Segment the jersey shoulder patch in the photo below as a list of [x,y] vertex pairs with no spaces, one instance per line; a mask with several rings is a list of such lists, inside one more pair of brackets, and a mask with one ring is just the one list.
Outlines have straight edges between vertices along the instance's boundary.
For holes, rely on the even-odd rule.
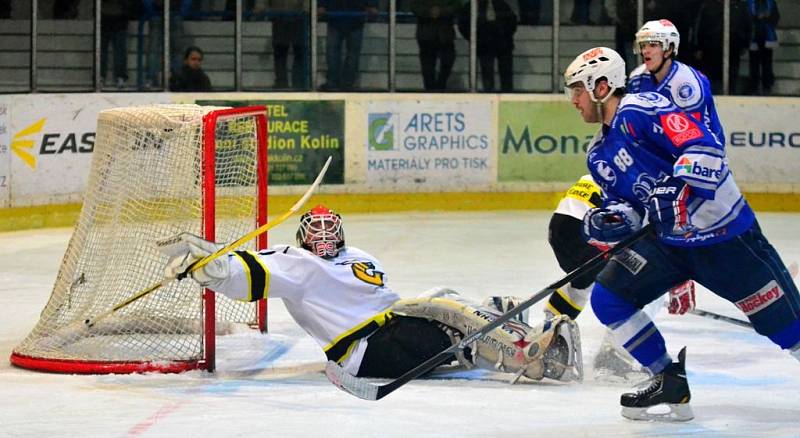
[[681,147],[687,142],[691,140],[703,137],[703,132],[699,127],[694,119],[682,112],[671,112],[673,113],[660,114],[659,119],[665,134],[676,147]]
[[679,63],[678,68],[670,82],[670,89],[673,102],[682,109],[687,110],[694,110],[704,99],[704,90],[701,82],[691,67]]
[[658,110],[667,108],[671,106],[672,102],[668,99],[660,94],[655,92],[643,92],[641,93],[631,93],[624,96],[620,102],[618,111],[631,110],[648,113],[653,113]]

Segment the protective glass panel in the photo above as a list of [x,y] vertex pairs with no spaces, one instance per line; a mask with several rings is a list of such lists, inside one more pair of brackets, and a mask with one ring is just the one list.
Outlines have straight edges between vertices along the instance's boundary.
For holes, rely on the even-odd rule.
[[31,21],[30,23],[31,5],[30,0],[0,2],[0,93],[26,92],[31,88],[30,79]]
[[388,4],[379,6],[377,0],[369,0],[362,2],[332,2],[321,0],[319,4],[318,65],[317,79],[320,91],[332,91],[387,90],[389,74]]
[[[95,49],[94,26],[94,3],[83,3],[74,1],[56,1],[51,3],[39,2],[37,36],[36,75],[37,89],[41,91],[91,91],[94,87],[94,55]],[[103,15],[106,32],[102,34],[108,50],[114,52],[115,60],[106,59],[115,72],[114,76],[126,81],[129,75],[128,66],[127,38],[130,15],[123,7],[117,8],[109,5],[109,16]],[[105,2],[101,3],[105,8],[107,3],[119,4],[124,2]]]

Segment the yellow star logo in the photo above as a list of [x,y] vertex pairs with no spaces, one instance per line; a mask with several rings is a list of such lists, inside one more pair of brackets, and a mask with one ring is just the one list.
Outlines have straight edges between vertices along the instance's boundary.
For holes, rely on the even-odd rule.
[[34,140],[25,137],[41,132],[46,120],[44,117],[14,135],[11,144],[11,150],[32,169],[36,169],[36,158],[30,151],[34,145]]

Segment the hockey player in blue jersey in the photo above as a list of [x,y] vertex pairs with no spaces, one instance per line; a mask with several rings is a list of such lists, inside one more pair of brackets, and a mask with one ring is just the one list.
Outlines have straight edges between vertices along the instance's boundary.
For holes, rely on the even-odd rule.
[[[568,67],[564,75],[567,94],[585,122],[602,124],[588,151],[587,164],[594,179],[601,187],[604,195],[602,206],[588,211],[584,218],[583,234],[587,240],[612,245],[639,229],[646,217],[656,227],[656,234],[645,238],[611,260],[598,275],[591,294],[591,305],[598,319],[612,330],[617,341],[654,375],[650,385],[642,391],[622,394],[622,416],[633,419],[689,420],[694,417],[689,405],[690,393],[685,371],[685,348],[674,362],[668,353],[664,338],[641,308],[677,284],[692,279],[734,304],[747,315],[756,330],[800,360],[800,299],[797,288],[776,251],[762,234],[753,212],[738,188],[728,167],[724,148],[706,126],[684,112],[662,95],[653,92],[625,94],[625,64],[617,52],[600,46],[580,54]],[[661,405],[669,407],[669,413],[656,413],[649,409]]]
[[726,141],[711,92],[710,82],[704,74],[693,68],[676,60],[680,43],[680,35],[673,23],[665,19],[650,21],[644,24],[635,35],[634,52],[641,55],[644,63],[631,72],[626,89],[628,93],[655,92],[665,96],[680,109],[703,123],[724,146]]
[[[626,88],[627,93],[651,91],[663,95],[679,108],[705,124],[721,143],[725,144],[724,132],[717,113],[708,79],[700,72],[675,60],[680,44],[680,35],[673,23],[665,19],[646,22],[635,35],[634,53],[642,55],[644,63],[631,72]],[[568,273],[602,251],[584,242],[579,232],[585,211],[594,206],[595,201],[592,197],[600,198],[601,190],[589,176],[584,176],[571,188],[560,202],[549,223],[549,241],[560,266]],[[594,375],[596,380],[614,382],[622,380],[640,379],[642,374],[634,359],[629,357],[620,346],[614,344],[611,335],[607,333],[594,360]],[[588,300],[595,274],[604,267],[599,265],[595,270],[589,272],[554,292],[550,298],[545,309],[546,314],[566,314],[575,320]],[[695,294],[693,281],[688,281],[669,290],[669,312],[675,314],[683,314],[694,308]],[[657,301],[643,309],[652,319],[662,307]]]

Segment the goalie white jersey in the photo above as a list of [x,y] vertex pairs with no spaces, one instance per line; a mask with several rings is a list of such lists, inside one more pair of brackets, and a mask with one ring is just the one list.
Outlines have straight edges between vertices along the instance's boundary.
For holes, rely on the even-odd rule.
[[290,314],[301,327],[316,340],[325,352],[328,359],[343,363],[350,370],[357,370],[366,347],[366,342],[357,342],[373,332],[391,317],[389,309],[400,297],[386,286],[386,276],[377,260],[365,252],[352,247],[344,247],[334,259],[323,259],[303,249],[290,246],[278,246],[258,252],[246,251],[236,251],[228,254],[230,274],[226,279],[210,283],[208,287],[231,298],[244,301],[251,301],[263,298],[282,298]]

